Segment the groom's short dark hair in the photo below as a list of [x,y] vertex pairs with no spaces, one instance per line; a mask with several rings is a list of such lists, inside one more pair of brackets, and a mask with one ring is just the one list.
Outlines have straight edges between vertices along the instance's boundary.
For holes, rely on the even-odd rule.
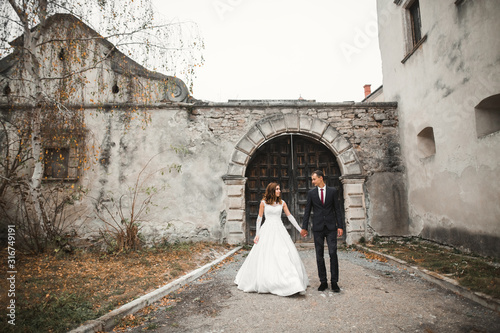
[[316,174],[317,178],[318,177],[324,178],[324,175],[322,171],[320,170],[316,170],[311,174]]

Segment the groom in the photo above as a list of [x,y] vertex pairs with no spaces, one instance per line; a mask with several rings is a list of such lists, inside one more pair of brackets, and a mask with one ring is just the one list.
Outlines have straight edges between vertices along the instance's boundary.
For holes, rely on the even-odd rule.
[[314,211],[312,228],[314,239],[318,272],[319,278],[321,283],[317,291],[323,291],[328,288],[327,279],[327,275],[324,257],[324,240],[326,237],[330,260],[331,282],[331,287],[334,292],[341,292],[338,283],[339,270],[337,252],[337,237],[343,236],[344,224],[344,220],[337,197],[338,195],[336,188],[326,186],[324,180],[324,175],[322,171],[316,170],[311,174],[312,183],[315,187],[308,192],[306,205],[302,225],[301,236],[306,237],[308,233],[308,226],[311,209]]

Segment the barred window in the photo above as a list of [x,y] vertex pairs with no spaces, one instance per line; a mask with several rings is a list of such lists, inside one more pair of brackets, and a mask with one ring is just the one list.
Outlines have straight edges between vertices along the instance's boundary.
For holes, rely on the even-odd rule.
[[69,148],[46,148],[44,153],[44,161],[45,165],[44,172],[44,178],[57,179],[61,179],[68,178],[69,160]]

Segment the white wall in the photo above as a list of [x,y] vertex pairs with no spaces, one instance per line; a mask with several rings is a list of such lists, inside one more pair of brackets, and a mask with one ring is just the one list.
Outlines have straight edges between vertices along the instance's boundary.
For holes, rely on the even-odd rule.
[[[109,164],[94,163],[90,169],[84,173],[80,183],[91,190],[87,197],[117,200],[129,187],[133,187],[138,175],[152,157],[152,159],[144,174],[165,168],[175,163],[181,165],[181,172],[165,170],[165,174],[157,173],[144,183],[143,187],[155,186],[159,192],[154,198],[150,213],[143,224],[142,234],[147,236],[148,240],[165,238],[172,240],[195,241],[220,239],[222,230],[219,223],[224,198],[222,176],[227,171],[228,156],[231,150],[228,143],[222,143],[208,132],[208,127],[190,125],[188,110],[182,109],[163,109],[147,110],[152,120],[146,124],[138,118],[131,121],[128,127],[121,111],[87,114],[87,125],[91,130],[89,137],[89,144],[95,143],[101,150],[95,155],[100,159],[109,158]],[[86,223],[86,232],[95,232],[102,224],[95,219],[95,213],[90,213],[90,220],[96,223]],[[94,200],[87,201],[90,211],[94,212],[93,204]],[[180,153],[175,152],[174,147],[182,149]]]
[[[428,38],[403,64],[402,60],[406,56],[403,19],[405,0],[399,6],[388,0],[378,0],[379,24],[379,37],[383,68],[383,83],[385,100],[398,102],[402,150],[407,172],[408,199],[412,233],[436,240],[461,246],[487,254],[500,255],[500,131],[479,139],[476,132],[474,108],[483,98],[500,93],[500,40],[497,35],[500,29],[500,2],[491,0],[479,1],[464,1],[460,4],[450,1],[419,0],[422,22],[422,35]],[[426,127],[433,127],[436,153],[426,158],[419,154],[417,135]]]

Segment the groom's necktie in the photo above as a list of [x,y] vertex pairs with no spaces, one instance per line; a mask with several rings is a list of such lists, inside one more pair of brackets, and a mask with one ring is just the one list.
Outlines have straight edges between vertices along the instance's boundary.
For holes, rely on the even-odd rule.
[[320,189],[321,193],[321,201],[324,206],[324,200],[323,189]]

